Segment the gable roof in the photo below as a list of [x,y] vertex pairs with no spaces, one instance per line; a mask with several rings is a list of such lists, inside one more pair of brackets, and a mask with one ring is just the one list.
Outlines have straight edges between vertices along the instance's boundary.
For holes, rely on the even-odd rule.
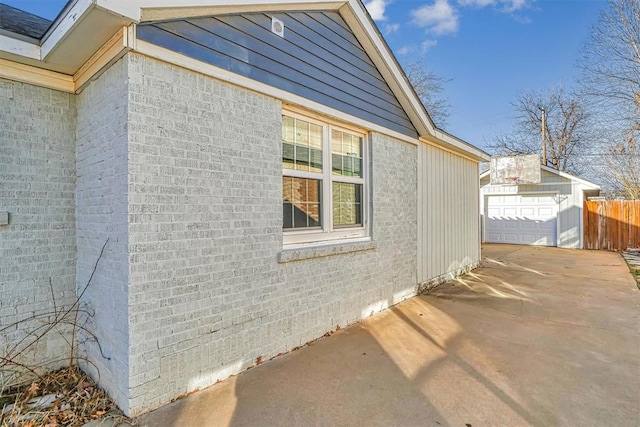
[[[14,31],[0,33],[0,58],[55,73],[49,77],[62,79],[72,76],[62,87],[78,91],[79,85],[75,81],[87,82],[77,76],[98,53],[124,27],[141,22],[235,13],[328,10],[338,11],[372,60],[407,114],[417,131],[421,141],[440,146],[476,160],[488,160],[490,156],[486,152],[436,127],[425,109],[385,40],[360,0],[329,1],[325,0],[69,0],[64,9],[39,39],[26,40]],[[119,43],[123,49],[135,50],[135,32],[130,31],[120,37]],[[15,78],[20,75],[15,66],[9,77]]]
[[[576,182],[582,185],[588,189],[596,190],[600,190],[601,187],[599,185],[576,176],[566,172],[560,171],[551,167],[541,164],[540,166],[541,170],[551,173],[571,181]],[[484,179],[490,176],[490,170],[486,170],[480,174],[480,179]]]

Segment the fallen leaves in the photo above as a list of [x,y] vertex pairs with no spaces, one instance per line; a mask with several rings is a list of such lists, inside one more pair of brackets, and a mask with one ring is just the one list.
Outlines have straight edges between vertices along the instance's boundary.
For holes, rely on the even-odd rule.
[[51,372],[21,386],[17,386],[2,390],[4,404],[0,409],[0,427],[32,427],[41,426],[48,427],[81,426],[92,420],[107,416],[115,418],[119,421],[133,422],[122,415],[113,402],[104,391],[95,385],[92,380],[77,367],[73,367]]

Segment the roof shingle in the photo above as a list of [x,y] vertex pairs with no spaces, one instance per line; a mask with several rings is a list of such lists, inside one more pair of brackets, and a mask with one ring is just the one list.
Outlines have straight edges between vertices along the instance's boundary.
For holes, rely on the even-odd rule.
[[41,39],[51,24],[53,22],[46,19],[7,5],[0,3],[0,30],[2,30],[21,35],[37,39]]

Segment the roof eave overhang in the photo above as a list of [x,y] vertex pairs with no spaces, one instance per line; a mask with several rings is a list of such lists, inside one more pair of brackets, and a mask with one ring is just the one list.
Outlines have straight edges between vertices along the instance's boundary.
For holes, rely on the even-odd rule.
[[121,27],[129,25],[136,20],[131,15],[132,11],[122,7],[126,2],[115,0],[111,1],[103,0],[78,0],[69,4],[52,24],[41,40],[27,41],[5,34],[0,34],[0,59],[4,59],[50,71],[73,76]]
[[78,0],[68,4],[49,29],[39,45],[0,34],[0,58],[9,60],[55,72],[73,75],[122,27],[135,23],[155,20],[172,19],[228,13],[271,12],[302,10],[338,10],[378,68],[418,132],[420,141],[440,146],[479,161],[488,161],[490,157],[487,153],[435,127],[393,54],[360,0],[343,0],[337,1],[315,0]]
[[578,177],[562,171],[553,168],[545,165],[541,165],[541,169],[558,175],[564,178],[580,184],[586,189],[593,190],[600,190],[601,188],[600,186],[594,183]]
[[491,158],[490,154],[464,141],[437,128],[435,130],[435,136],[420,137],[420,141],[442,146],[453,151],[467,156],[478,162],[488,162]]
[[[599,185],[583,179],[562,171],[557,170],[548,166],[540,165],[541,170],[544,170],[562,177],[569,180],[581,184],[584,188],[582,189],[586,191],[588,190],[599,191],[602,189]],[[490,169],[480,174],[480,180],[490,175]]]
[[427,143],[442,147],[477,161],[490,161],[490,155],[476,147],[437,128],[432,121],[401,67],[367,11],[360,0],[349,0],[339,9],[341,14],[369,55],[387,82],[417,131],[421,142]]

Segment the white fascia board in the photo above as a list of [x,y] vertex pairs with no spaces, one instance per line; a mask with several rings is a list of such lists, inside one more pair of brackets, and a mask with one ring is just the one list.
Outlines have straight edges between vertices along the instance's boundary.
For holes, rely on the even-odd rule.
[[381,36],[361,2],[357,0],[349,0],[340,11],[343,17],[378,68],[410,118],[421,136],[431,135],[435,137],[435,128],[405,76],[395,58]]
[[490,160],[489,154],[463,141],[453,137],[436,129],[436,136],[432,136],[420,137],[420,141],[461,155],[472,159],[478,162],[484,162]]
[[464,151],[475,156],[481,161],[490,161],[491,157],[488,153],[466,142],[437,128],[436,127],[435,132],[435,137],[456,149]]
[[583,179],[562,171],[557,170],[548,166],[541,165],[541,169],[558,175],[562,177],[581,184],[585,186],[589,189],[600,190],[601,188],[599,185]]
[[[94,0],[97,7],[121,16],[126,18],[136,23],[139,23],[141,18],[141,8],[140,1],[130,0]],[[147,2],[151,4],[156,2]]]
[[78,24],[94,6],[94,0],[78,0],[66,14],[54,23],[54,28],[48,32],[42,44],[40,60],[45,60],[50,53],[64,40],[72,28]]
[[5,35],[0,34],[0,51],[6,52],[24,57],[31,59],[40,60],[41,56],[41,49],[38,45],[21,40],[16,39]]
[[281,12],[305,10],[305,11],[320,10],[337,10],[344,5],[344,1],[324,1],[304,2],[298,0],[285,3],[273,3],[241,2],[241,4],[226,2],[208,2],[209,4],[203,6],[193,5],[184,6],[184,2],[178,7],[171,7],[173,6],[159,7],[154,3],[148,7],[144,7],[141,11],[140,22],[174,19],[181,19],[195,17],[235,13],[270,12]]
[[422,141],[431,143],[471,157],[480,161],[488,161],[490,158],[489,154],[463,141],[436,128],[424,108],[422,104],[391,51],[360,1],[356,0],[351,0],[340,10],[344,19],[348,23],[363,46],[374,62],[417,129]]
[[276,1],[270,0],[136,0],[97,0],[114,3],[133,3],[137,7],[141,9],[150,8],[181,8],[225,6],[238,7],[254,5],[260,6],[264,11],[265,7],[277,9],[281,7],[286,7],[292,4],[297,4],[305,8],[305,9],[311,5],[316,4],[331,4],[339,3],[344,4],[348,0],[343,0],[338,2],[334,1],[320,0],[280,0]]

